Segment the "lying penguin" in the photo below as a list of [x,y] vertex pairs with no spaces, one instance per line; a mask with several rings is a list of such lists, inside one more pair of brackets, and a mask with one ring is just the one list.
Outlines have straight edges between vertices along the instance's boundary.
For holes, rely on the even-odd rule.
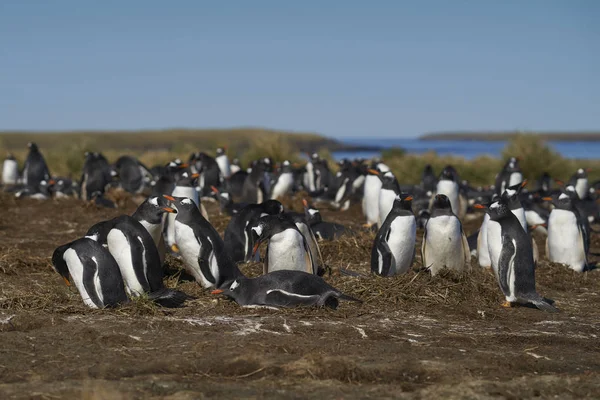
[[301,271],[279,270],[255,278],[239,277],[230,284],[228,288],[213,290],[211,294],[223,294],[237,302],[240,306],[249,307],[255,306],[278,307],[313,306],[337,308],[340,300],[363,302],[358,299],[344,294],[327,283],[319,276]]

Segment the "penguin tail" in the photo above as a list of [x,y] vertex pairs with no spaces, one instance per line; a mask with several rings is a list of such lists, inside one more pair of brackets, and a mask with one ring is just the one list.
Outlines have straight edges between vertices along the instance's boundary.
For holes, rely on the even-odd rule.
[[190,300],[195,298],[184,293],[173,289],[169,289],[165,287],[149,294],[149,299],[160,305],[164,307],[171,308],[177,308],[182,306],[185,301]]
[[347,301],[351,301],[361,303],[363,303],[363,301],[354,297],[341,293],[340,294],[338,297],[338,299]]
[[554,313],[560,311],[550,303],[553,302],[540,296],[538,296],[532,299],[527,299],[528,301],[534,305],[539,309],[543,311]]

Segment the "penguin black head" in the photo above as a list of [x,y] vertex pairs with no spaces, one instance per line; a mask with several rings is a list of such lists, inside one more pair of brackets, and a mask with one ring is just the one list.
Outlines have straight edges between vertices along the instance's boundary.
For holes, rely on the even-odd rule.
[[458,181],[458,176],[457,172],[453,166],[449,165],[448,165],[441,171],[439,179],[442,180],[448,180],[456,182]]
[[29,142],[28,145],[29,150],[32,152],[38,152],[39,150],[39,149],[36,143],[32,142]]
[[177,180],[177,185],[184,186],[195,186],[196,182],[200,175],[197,173],[192,174],[187,172],[183,172],[179,177]]
[[240,162],[238,158],[234,158],[232,162],[232,165],[240,166]]
[[412,212],[412,203],[413,197],[412,195],[402,194],[403,195],[398,195],[394,201],[392,208],[392,211],[399,211],[403,210]]
[[182,214],[187,214],[196,211],[199,213],[198,207],[195,202],[191,199],[186,197],[175,197],[163,194],[163,198],[169,201],[174,208],[175,209],[169,210],[163,210],[167,212]]
[[382,188],[389,189],[390,189],[398,185],[397,182],[396,178],[392,172],[390,171],[389,171],[382,174],[378,175],[380,178],[382,182]]
[[244,277],[237,277],[234,281],[230,283],[226,283],[218,289],[213,290],[210,294],[222,294],[230,298],[240,305],[242,306],[251,304],[252,298],[252,291],[247,283],[249,282],[249,279]]
[[69,278],[69,270],[67,265],[63,257],[65,252],[69,249],[71,243],[70,243],[60,246],[53,252],[52,259],[52,263],[54,270],[62,276],[67,286],[71,285]]
[[302,200],[305,212],[305,215],[309,223],[315,223],[322,222],[322,217],[319,210],[314,207],[310,205],[306,199]]
[[551,197],[544,197],[543,200],[547,201],[551,201],[556,209],[567,210],[573,210],[573,197],[565,191],[558,194],[555,194]]
[[219,156],[224,155],[225,153],[225,149],[221,147],[220,147],[216,149],[216,155]]
[[509,187],[502,193],[501,198],[508,205],[511,210],[517,209],[522,207],[519,196],[522,190],[526,186],[527,182],[526,179],[524,182]]
[[279,201],[275,200],[268,200],[262,203],[263,211],[263,212],[267,214],[272,215],[282,214],[284,210],[283,206]]
[[508,204],[506,203],[505,199],[501,197],[499,200],[491,204],[488,208],[488,212],[490,219],[494,221],[498,221],[509,216],[509,215],[513,215]]
[[164,213],[176,213],[177,211],[169,206],[168,200],[161,196],[150,196],[141,204],[135,212],[134,216],[141,220],[147,221],[149,223],[153,225],[160,224],[162,221],[162,217]]
[[451,203],[449,199],[446,195],[442,194],[437,194],[434,199],[432,207],[432,210],[438,209],[442,210],[449,209],[451,210]]
[[587,169],[579,168],[575,174],[574,177],[577,179],[583,179],[587,178],[587,174],[588,170]]
[[580,200],[579,196],[574,185],[570,184],[564,187],[564,193],[570,197],[572,202],[576,202],[576,201]]

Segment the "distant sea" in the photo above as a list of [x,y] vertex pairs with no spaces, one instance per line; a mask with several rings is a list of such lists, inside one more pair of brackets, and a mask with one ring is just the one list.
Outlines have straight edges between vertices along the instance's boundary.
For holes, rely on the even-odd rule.
[[[446,155],[459,156],[468,159],[472,159],[482,155],[488,155],[494,157],[501,157],[502,150],[507,146],[507,141],[477,141],[431,140],[380,138],[367,139],[363,138],[346,138],[339,141],[350,145],[361,146],[372,146],[387,149],[397,147],[403,148],[407,153],[418,154],[434,151],[440,155]],[[600,158],[600,141],[562,142],[549,141],[548,143],[551,147],[565,158],[582,159],[593,159]],[[345,158],[371,158],[381,156],[381,151],[339,151],[333,153],[334,159],[339,160]]]

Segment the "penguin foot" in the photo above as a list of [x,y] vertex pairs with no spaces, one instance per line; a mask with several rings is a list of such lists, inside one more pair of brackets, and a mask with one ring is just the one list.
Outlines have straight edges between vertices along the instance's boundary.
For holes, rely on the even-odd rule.
[[364,228],[369,229],[374,225],[372,224],[366,223],[361,226]]
[[511,302],[507,301],[506,301],[500,305],[503,307],[506,308],[510,308],[514,305]]
[[174,243],[171,247],[171,250],[176,253],[179,253],[180,251],[177,245],[175,244]]

